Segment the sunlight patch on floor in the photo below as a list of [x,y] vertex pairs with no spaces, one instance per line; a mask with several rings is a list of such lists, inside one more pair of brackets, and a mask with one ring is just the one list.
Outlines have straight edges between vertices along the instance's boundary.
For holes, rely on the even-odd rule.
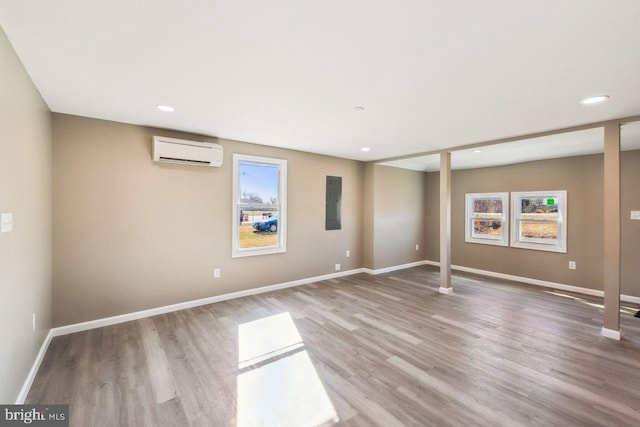
[[304,346],[303,341],[289,313],[287,312],[244,323],[239,325],[239,368],[243,369],[249,366],[291,351]]
[[322,383],[304,346],[302,339],[289,313],[287,312],[239,325],[239,374],[237,378],[237,427],[260,426],[329,426],[339,421],[336,411]]

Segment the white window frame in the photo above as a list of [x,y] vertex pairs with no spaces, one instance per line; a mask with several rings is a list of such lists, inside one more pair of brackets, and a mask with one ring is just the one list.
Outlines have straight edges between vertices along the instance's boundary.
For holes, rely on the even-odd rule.
[[[248,155],[233,153],[233,203],[232,207],[233,211],[232,220],[233,224],[232,249],[232,258],[251,256],[284,253],[286,252],[287,220],[287,160]],[[240,188],[240,184],[238,175],[239,169],[239,163],[242,161],[260,163],[277,166],[279,170],[278,197],[278,245],[276,246],[253,248],[240,248],[239,235],[239,212],[241,205]]]
[[[511,226],[511,247],[562,253],[567,253],[567,195],[567,190],[557,190],[553,191],[511,192],[511,209],[512,213]],[[556,242],[550,242],[543,239],[523,238],[520,235],[521,209],[521,199],[525,198],[554,198],[558,200],[558,220],[528,220],[526,221],[545,222],[556,222],[559,224],[558,229],[558,238]]]
[[[502,246],[509,246],[508,234],[509,230],[509,192],[497,192],[495,193],[466,193],[465,210],[465,242]],[[473,221],[479,219],[474,217],[474,201],[477,199],[501,199],[503,208],[502,217],[498,220],[502,222],[502,236],[497,236],[475,235],[474,230]]]

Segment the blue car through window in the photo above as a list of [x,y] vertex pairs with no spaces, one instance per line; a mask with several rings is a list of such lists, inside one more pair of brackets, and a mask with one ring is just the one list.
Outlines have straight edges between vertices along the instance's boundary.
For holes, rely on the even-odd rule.
[[257,222],[253,224],[253,228],[257,231],[271,232],[275,233],[278,229],[278,214],[272,216],[266,220]]

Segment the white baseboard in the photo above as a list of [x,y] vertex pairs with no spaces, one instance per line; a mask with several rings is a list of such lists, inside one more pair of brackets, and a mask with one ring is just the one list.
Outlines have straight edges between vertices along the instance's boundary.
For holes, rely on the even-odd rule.
[[[428,260],[424,260],[400,265],[376,269],[361,268],[318,276],[251,289],[149,309],[90,321],[53,328],[49,331],[41,347],[30,371],[16,400],[16,404],[22,404],[25,400],[52,338],[58,336],[79,332],[181,310],[190,308],[263,293],[351,275],[361,273],[376,275],[423,265],[439,266],[439,262]],[[472,273],[567,291],[602,297],[605,292],[596,290],[512,275],[477,269],[462,266],[452,265],[452,269]],[[620,331],[614,331],[603,328],[602,335],[614,339],[620,339]],[[621,295],[621,300],[640,304],[640,297]],[[453,292],[453,288],[440,288],[439,292],[449,294]]]
[[[453,265],[450,267],[454,270],[466,272],[491,277],[515,281],[528,284],[571,292],[600,297],[604,297],[604,291],[564,284],[536,279],[484,270],[467,267],[463,266]],[[640,304],[640,297],[621,294],[619,299],[622,301]],[[423,264],[439,267],[439,262],[428,260]]]
[[439,293],[448,295],[453,293],[453,288],[451,287],[446,288],[442,287],[440,287],[438,291],[439,291]]
[[640,304],[640,297],[639,297],[628,295],[621,294],[620,297],[621,301],[634,303],[636,304]]
[[335,278],[342,277],[364,272],[364,270],[360,268],[351,270],[338,272],[324,275],[256,288],[179,303],[145,310],[74,324],[53,328],[52,333],[54,337],[121,323],[190,308],[263,293]]
[[390,272],[405,269],[414,267],[424,265],[428,263],[427,261],[416,261],[418,262],[413,262],[394,266],[377,269],[373,270],[368,268],[363,268],[362,271],[368,274],[372,275],[376,275]]
[[43,342],[31,368],[25,381],[16,399],[15,404],[20,405],[24,404],[24,403],[32,385],[52,338],[53,337],[52,330],[49,330]]
[[347,276],[364,272],[362,268],[339,272],[261,287],[237,292],[190,301],[121,315],[58,327],[50,329],[43,342],[30,371],[16,399],[15,404],[23,404],[27,396],[47,350],[53,337],[74,333],[144,318],[194,307],[277,290],[335,278]]
[[483,275],[503,279],[521,282],[538,286],[545,287],[572,292],[595,296],[603,297],[605,292],[597,290],[554,282],[531,278],[512,275],[502,273],[494,272],[461,266],[457,266],[452,265],[452,269],[465,272]]
[[361,268],[344,271],[261,287],[257,288],[189,301],[145,310],[99,319],[54,328],[50,331],[54,337],[121,323],[190,308],[263,293],[307,284],[320,281],[362,273],[366,273],[374,275],[424,265],[427,261],[419,261],[410,263],[373,270],[365,268]]
[[622,334],[620,330],[614,330],[603,327],[601,331],[602,336],[606,337],[607,338],[617,340],[621,340],[621,336]]

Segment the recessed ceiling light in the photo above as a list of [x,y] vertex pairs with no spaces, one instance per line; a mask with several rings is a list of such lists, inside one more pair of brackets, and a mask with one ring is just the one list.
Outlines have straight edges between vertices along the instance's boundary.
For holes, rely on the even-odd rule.
[[610,97],[607,95],[598,95],[600,96],[596,96],[588,98],[581,100],[582,104],[592,104],[602,102],[608,99]]
[[175,108],[168,105],[157,105],[157,109],[158,109],[165,112],[171,112],[175,111]]
[[473,153],[480,153],[483,151],[479,149],[475,149],[477,150],[473,150]]
[[369,152],[371,150],[370,147],[363,147],[362,146],[361,151],[365,152]]
[[362,106],[356,106],[352,108],[354,108],[354,110],[358,111],[362,111],[366,109]]

